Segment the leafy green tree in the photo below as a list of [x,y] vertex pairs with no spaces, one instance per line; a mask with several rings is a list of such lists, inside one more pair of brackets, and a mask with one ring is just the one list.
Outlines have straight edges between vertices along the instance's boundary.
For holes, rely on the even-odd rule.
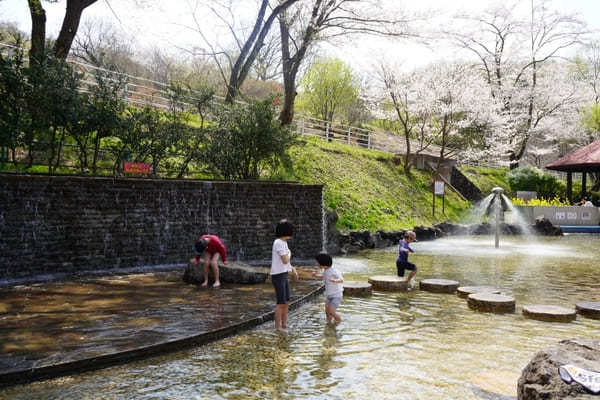
[[298,101],[298,107],[317,118],[329,121],[333,121],[335,116],[342,111],[356,103],[359,91],[357,81],[351,68],[342,61],[338,59],[324,59],[313,64],[302,79],[300,85],[302,92],[299,96]]
[[18,144],[18,136],[29,124],[29,115],[26,100],[27,87],[26,80],[26,67],[24,63],[24,51],[18,46],[12,57],[0,54],[0,147],[9,150],[12,155],[12,162],[16,164],[16,152]]
[[107,146],[114,159],[113,170],[113,175],[117,176],[122,170],[122,161],[129,160],[136,162],[145,162],[149,153],[145,144],[146,139],[149,135],[149,130],[155,128],[157,124],[157,119],[154,110],[148,107],[143,108],[129,107],[124,112],[122,129],[116,132],[115,135],[104,140]]
[[[188,119],[186,124],[180,124],[180,137],[177,149],[180,162],[177,178],[182,178],[188,170],[190,163],[195,162],[201,162],[202,156],[202,150],[206,142],[207,124],[206,120],[211,111],[215,92],[214,88],[207,86],[201,86],[194,90],[194,97],[193,99],[199,119],[199,126],[196,128],[191,127]],[[183,92],[182,88],[177,91],[173,91],[174,94],[181,93],[182,97],[190,91]],[[175,101],[176,97],[170,101]]]
[[295,136],[287,127],[282,127],[280,123],[276,118],[276,112],[271,99],[260,101],[253,101],[247,105],[233,104],[224,105],[218,114],[218,127],[208,135],[207,144],[204,150],[204,160],[212,172],[221,177],[228,180],[245,179],[259,179],[262,173],[268,169],[274,170],[280,165],[289,165],[290,161],[287,151],[294,142]]
[[509,171],[507,174],[507,179],[513,192],[520,191],[536,191],[538,196],[542,198],[550,199],[563,194],[564,188],[557,178],[552,175],[548,174],[537,168],[533,167],[522,167]]
[[126,104],[122,99],[121,94],[125,88],[127,81],[123,75],[113,73],[109,71],[96,70],[94,74],[94,79],[96,84],[89,88],[90,93],[87,97],[86,125],[87,131],[83,131],[82,135],[92,135],[80,143],[80,147],[84,152],[87,147],[86,142],[90,141],[93,147],[92,163],[91,168],[94,175],[97,173],[101,147],[104,139],[114,136],[118,136],[118,132],[123,129],[123,120],[122,116],[126,108]]
[[584,108],[583,112],[582,121],[586,132],[590,137],[591,140],[597,138],[600,131],[600,105],[596,103]]
[[67,123],[78,116],[79,99],[78,90],[80,76],[65,62],[47,54],[29,66],[27,77],[27,85],[28,91],[26,95],[31,123],[25,135],[25,145],[29,150],[29,167],[33,162],[33,151],[41,151],[45,153],[50,174],[60,164],[62,147],[65,141],[67,133],[66,128]]

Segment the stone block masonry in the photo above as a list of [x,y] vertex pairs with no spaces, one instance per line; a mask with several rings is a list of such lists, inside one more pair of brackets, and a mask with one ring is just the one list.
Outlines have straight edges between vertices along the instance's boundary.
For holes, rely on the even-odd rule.
[[63,177],[0,174],[0,281],[28,278],[45,274],[76,274],[83,271],[167,264],[184,264],[192,255],[192,245],[200,233],[211,233],[220,236],[227,246],[229,259],[264,265],[270,263],[274,226],[281,218],[287,218],[295,224],[297,233],[289,243],[293,260],[311,260],[322,248],[322,186],[290,183],[163,180]]

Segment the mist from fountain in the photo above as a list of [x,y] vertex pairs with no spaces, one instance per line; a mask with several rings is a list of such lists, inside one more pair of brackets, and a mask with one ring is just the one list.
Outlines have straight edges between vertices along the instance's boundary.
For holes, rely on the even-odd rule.
[[495,234],[495,247],[498,248],[502,222],[508,222],[503,219],[508,216],[504,213],[510,213],[510,224],[516,226],[523,236],[524,240],[532,240],[535,236],[531,227],[525,218],[504,193],[503,189],[499,187],[492,188],[492,193],[479,202],[465,219],[467,223],[474,223],[489,222],[494,226]]
[[490,194],[482,200],[477,203],[475,207],[471,208],[470,213],[463,219],[465,223],[469,224],[480,223],[483,219],[485,215],[486,210],[489,208],[490,204],[494,198],[494,194]]

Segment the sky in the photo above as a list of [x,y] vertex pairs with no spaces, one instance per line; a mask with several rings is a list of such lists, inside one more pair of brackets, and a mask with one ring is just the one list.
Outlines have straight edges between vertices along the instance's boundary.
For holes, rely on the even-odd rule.
[[[100,0],[84,11],[83,20],[96,19],[104,19],[109,21],[120,30],[125,37],[134,38],[144,47],[156,46],[168,52],[176,53],[179,48],[191,49],[201,43],[197,32],[189,28],[195,25],[190,16],[194,0],[145,0],[142,4],[153,4],[140,9],[135,6],[136,0]],[[453,57],[455,51],[447,48],[412,43],[405,41],[392,44],[370,38],[365,40],[340,43],[326,48],[327,55],[341,58],[352,64],[353,68],[360,70],[367,70],[371,68],[373,59],[384,54],[401,58],[409,66],[415,66],[443,58]],[[421,0],[417,2],[405,0],[404,4],[412,8],[416,2],[422,10],[435,9],[439,16],[451,15],[459,11],[474,13],[494,2],[487,0]],[[600,30],[600,0],[554,0],[553,4],[558,9],[565,12],[578,12],[591,28]],[[26,0],[0,0],[0,22],[15,22],[22,30],[29,32],[31,24]],[[56,37],[60,29],[65,7],[66,0],[61,0],[56,3],[43,2],[47,15],[47,34]],[[198,22],[203,26],[216,27],[207,31],[214,33],[218,32],[214,18],[206,13]],[[244,11],[252,16],[254,0],[244,0],[249,7]],[[391,4],[403,4],[398,0],[383,0],[394,2]],[[529,0],[521,0],[528,5]]]

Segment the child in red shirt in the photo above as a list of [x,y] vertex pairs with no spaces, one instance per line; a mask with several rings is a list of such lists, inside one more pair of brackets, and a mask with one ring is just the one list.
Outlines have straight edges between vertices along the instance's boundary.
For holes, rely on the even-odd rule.
[[205,234],[200,236],[197,242],[195,243],[194,248],[196,255],[190,262],[197,265],[202,255],[204,255],[204,281],[201,286],[207,288],[208,280],[209,266],[212,267],[215,279],[213,287],[218,288],[220,287],[218,261],[220,256],[224,264],[227,264],[227,258],[225,245],[223,243],[216,235]]

